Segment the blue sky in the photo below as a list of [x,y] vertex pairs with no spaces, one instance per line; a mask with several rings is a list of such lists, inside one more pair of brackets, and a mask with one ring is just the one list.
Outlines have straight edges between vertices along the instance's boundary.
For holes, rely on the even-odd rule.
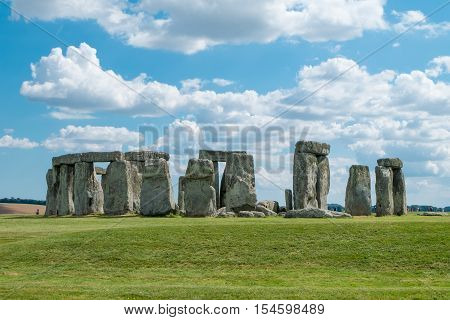
[[[271,124],[287,130],[292,127],[299,131],[309,127],[307,138],[330,143],[333,149],[330,155],[332,175],[329,202],[343,203],[348,169],[351,164],[367,164],[373,170],[379,157],[400,157],[404,161],[408,187],[408,202],[416,204],[428,203],[441,206],[450,205],[450,83],[450,4],[426,19],[427,14],[446,3],[442,1],[355,1],[325,0],[247,1],[244,5],[238,1],[219,1],[213,6],[204,1],[188,5],[183,1],[107,1],[45,0],[37,2],[15,0],[0,4],[0,175],[0,197],[45,198],[45,174],[53,156],[76,151],[120,149],[124,151],[136,148],[140,125],[151,125],[174,133],[178,127],[197,132],[205,125],[225,126],[262,126],[278,114],[286,111],[285,115],[274,120]],[[282,189],[291,187],[293,174],[289,171],[292,144],[264,141],[260,144],[270,148],[270,157],[258,149],[259,143],[244,145],[239,140],[235,146],[253,152],[262,166],[258,169],[257,182],[258,198],[283,199]],[[175,150],[172,133],[165,141],[147,141],[146,147],[168,150],[177,166],[171,166],[174,182],[189,158],[198,150],[198,143],[189,141],[193,150],[191,155]],[[350,71],[300,104],[292,106],[292,102],[310,94],[324,83],[350,67]],[[354,63],[406,30],[405,34],[360,64]],[[285,170],[272,172],[267,164],[283,161]],[[9,5],[35,23],[31,23],[12,13]],[[150,100],[174,116],[156,112]],[[209,144],[213,148],[224,147],[220,142]],[[105,74],[105,70],[109,70],[120,82]],[[72,46],[68,53],[64,44]]]

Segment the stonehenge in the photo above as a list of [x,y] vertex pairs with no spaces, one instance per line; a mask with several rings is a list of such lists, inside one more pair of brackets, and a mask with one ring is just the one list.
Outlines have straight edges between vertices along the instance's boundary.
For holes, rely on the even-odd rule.
[[330,186],[330,173],[329,162],[327,157],[330,151],[330,145],[323,143],[308,141],[297,141],[294,156],[293,181],[293,199],[295,209],[316,208],[327,209],[327,198]]
[[403,164],[401,160],[396,158],[377,159],[377,165],[375,169],[376,175],[376,216],[394,215],[403,215],[407,214],[406,189],[404,175],[402,170]]
[[366,215],[371,215],[371,185],[369,167],[360,165],[352,165],[349,170],[349,176],[347,184],[345,200],[345,211],[353,216]]
[[[128,152],[93,152],[62,155],[52,159],[52,167],[46,173],[47,194],[46,199],[46,216],[63,216],[70,215],[81,216],[91,214],[122,215],[130,212],[148,216],[165,216],[176,212],[189,217],[263,217],[281,215],[287,218],[329,218],[371,215],[371,187],[369,167],[360,165],[350,166],[345,197],[345,213],[338,213],[328,210],[327,199],[330,188],[330,166],[328,158],[330,146],[324,143],[309,141],[297,141],[295,148],[293,169],[293,189],[284,189],[286,206],[281,207],[277,201],[265,200],[257,202],[254,161],[253,156],[243,151],[226,151],[200,150],[198,159],[190,159],[184,176],[179,176],[177,204],[174,200],[171,177],[169,170],[169,153],[148,151]],[[377,216],[392,215],[402,215],[407,214],[405,177],[402,170],[403,162],[397,158],[378,159],[375,170],[376,212]],[[219,171],[219,162],[225,162],[225,167],[221,178]],[[95,164],[109,162],[106,169]]]

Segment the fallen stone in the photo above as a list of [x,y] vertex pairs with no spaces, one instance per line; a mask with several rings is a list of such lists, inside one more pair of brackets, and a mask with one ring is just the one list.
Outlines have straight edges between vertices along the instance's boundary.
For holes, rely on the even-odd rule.
[[224,186],[226,190],[225,195],[224,203],[228,211],[238,212],[241,211],[253,211],[256,207],[256,200],[255,180],[253,156],[245,154],[236,154],[232,154],[226,165],[226,168],[224,172]]
[[75,210],[74,207],[73,197],[74,174],[74,166],[62,164],[59,169],[59,182],[57,200],[57,215],[63,216],[65,215],[69,215],[73,214]]
[[420,212],[422,213],[418,213],[417,215],[422,216],[439,216],[443,217],[448,216],[448,213],[442,212]]
[[371,215],[371,187],[369,167],[360,165],[352,165],[349,170],[349,176],[347,184],[346,192],[345,205],[345,211],[354,216],[366,216]]
[[329,161],[326,156],[319,156],[317,159],[317,174],[316,195],[318,204],[318,208],[326,210],[328,208],[327,201],[327,197],[329,192],[330,186],[330,172]]
[[[277,201],[269,200],[262,200],[257,203],[257,207],[259,205],[264,207],[276,213],[278,213],[280,207],[278,202]],[[257,211],[259,211],[258,209]]]
[[143,180],[140,199],[141,199],[140,213],[145,216],[163,216],[175,212],[175,204],[173,199],[172,190],[171,179],[169,171],[169,166],[166,160],[162,158],[157,159],[151,159],[146,162],[145,170],[143,176]]
[[96,175],[105,175],[106,173],[106,169],[99,167],[95,167],[95,171]]
[[75,215],[84,215],[94,213],[103,213],[103,190],[98,180],[97,180],[93,163],[83,162],[75,163],[74,180],[74,210]]
[[256,211],[263,213],[266,216],[276,216],[277,214],[277,213],[261,205],[256,205]]
[[330,146],[329,144],[311,141],[305,141],[301,140],[296,143],[295,152],[296,153],[310,153],[319,156],[327,156],[330,152]]
[[[277,213],[281,214],[279,213],[284,213],[288,211],[286,207],[285,206],[281,206],[279,212]],[[292,210],[291,208],[290,210]]]
[[265,214],[261,212],[257,211],[241,211],[237,213],[237,217],[249,218],[253,217],[258,218],[264,218],[265,216]]
[[388,167],[395,168],[402,168],[403,166],[403,165],[402,161],[398,158],[384,158],[382,159],[378,159],[377,162],[378,166]]
[[221,207],[223,208],[218,209],[215,214],[214,216],[220,218],[225,218],[234,217],[236,216],[234,212],[228,212],[226,211],[226,207]]
[[294,156],[293,190],[294,200],[294,209],[312,208],[316,208],[318,207],[316,186],[318,173],[317,162],[317,158],[314,154],[308,153],[298,153],[296,152]]
[[375,170],[376,176],[376,215],[379,216],[392,215],[394,212],[393,187],[393,173],[391,168],[387,167],[376,166]]
[[353,217],[349,214],[342,212],[336,212],[322,209],[318,208],[303,208],[305,209],[295,210],[291,210],[287,212],[284,216],[286,218],[350,218]]
[[293,199],[292,190],[288,189],[285,189],[285,205],[286,203],[285,209],[288,210],[292,210],[293,208]]
[[406,188],[404,176],[402,169],[393,169],[393,192],[394,210],[394,214],[399,216],[408,214],[407,213]]

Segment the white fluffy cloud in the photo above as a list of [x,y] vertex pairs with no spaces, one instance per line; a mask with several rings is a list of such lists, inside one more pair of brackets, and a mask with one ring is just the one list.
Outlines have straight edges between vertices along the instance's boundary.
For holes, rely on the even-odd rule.
[[30,149],[35,148],[39,146],[39,143],[35,142],[32,141],[27,138],[15,138],[10,135],[5,135],[2,137],[0,137],[0,148],[13,148],[26,149]]
[[417,10],[413,10],[402,12],[398,12],[394,10],[392,13],[394,16],[398,18],[398,22],[392,25],[392,27],[395,31],[400,33],[410,29],[410,30],[421,31],[425,32],[428,37],[434,37],[447,32],[450,30],[450,22],[445,21],[438,23],[434,23],[428,22],[427,18],[421,11]]
[[123,128],[96,126],[77,126],[69,125],[45,140],[42,144],[44,147],[50,150],[56,150],[69,152],[88,151],[110,151],[117,150],[124,151],[137,148],[139,143],[139,133]]
[[450,56],[441,56],[434,58],[430,63],[430,68],[425,71],[428,76],[433,77],[437,77],[445,73],[450,73]]
[[111,35],[121,38],[128,44],[138,47],[174,50],[186,53],[193,53],[219,44],[266,43],[282,38],[302,38],[308,41],[346,40],[361,36],[365,30],[375,30],[384,29],[388,26],[383,17],[385,0],[262,0],[240,1],[236,0],[222,1],[197,0],[193,1],[161,0],[144,0],[136,1],[114,0],[41,0],[37,2],[24,0],[10,0],[14,8],[28,17],[45,21],[60,19],[81,20],[94,20]]

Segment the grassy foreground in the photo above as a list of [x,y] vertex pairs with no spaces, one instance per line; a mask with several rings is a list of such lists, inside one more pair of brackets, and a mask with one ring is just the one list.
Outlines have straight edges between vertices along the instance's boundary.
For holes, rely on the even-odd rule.
[[5,299],[450,299],[450,217],[420,217],[411,215],[403,217],[358,217],[346,220],[284,219],[279,217],[260,219],[230,218],[143,218],[135,216],[117,217],[53,218],[13,215],[0,216],[0,298]]

